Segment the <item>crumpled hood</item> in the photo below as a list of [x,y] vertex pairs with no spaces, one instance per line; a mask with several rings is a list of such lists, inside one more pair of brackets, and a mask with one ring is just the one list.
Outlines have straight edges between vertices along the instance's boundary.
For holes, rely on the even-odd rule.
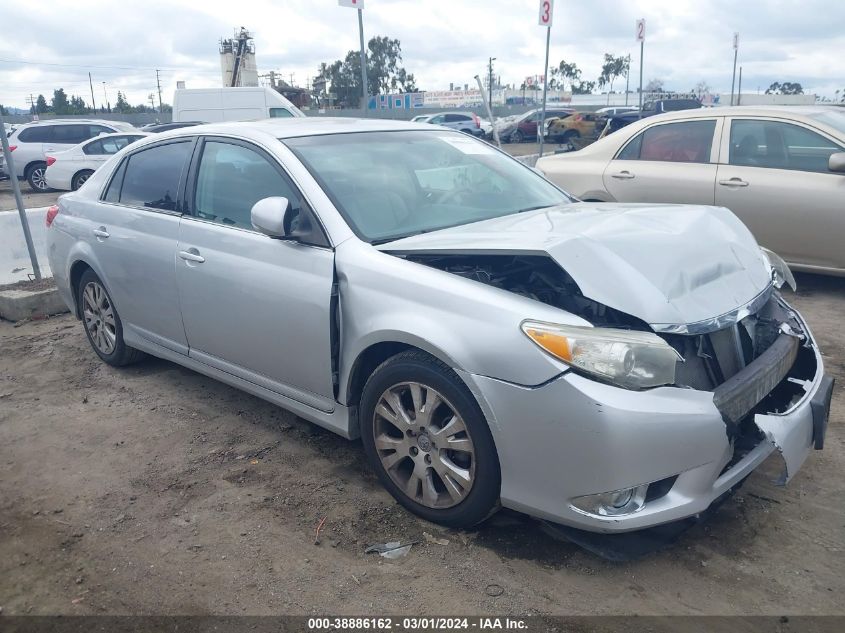
[[716,318],[747,304],[772,283],[768,263],[750,232],[727,208],[694,205],[575,203],[444,229],[391,242],[378,247],[383,251],[399,253],[414,252],[449,253],[548,253],[578,284],[584,296],[641,319],[655,327],[691,324]]

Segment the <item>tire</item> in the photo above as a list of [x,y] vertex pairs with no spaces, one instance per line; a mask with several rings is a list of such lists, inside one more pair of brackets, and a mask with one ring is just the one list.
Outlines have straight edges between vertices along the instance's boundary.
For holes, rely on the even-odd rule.
[[50,192],[51,190],[47,185],[45,176],[47,165],[43,162],[39,162],[33,164],[28,167],[26,172],[25,177],[32,191],[38,193]]
[[82,274],[77,290],[77,299],[87,338],[96,354],[106,363],[112,366],[121,367],[137,362],[144,357],[144,353],[126,345],[123,339],[122,323],[110,296],[99,277],[89,268]]
[[87,180],[90,176],[94,173],[93,170],[83,170],[74,175],[71,182],[71,187],[73,191],[78,190]]
[[[369,378],[362,393],[360,421],[363,447],[368,460],[386,489],[402,506],[426,520],[454,528],[467,528],[479,524],[493,514],[499,507],[501,476],[497,453],[488,425],[476,400],[451,368],[424,352],[415,350],[401,353],[382,363]],[[426,410],[431,398],[437,398],[434,408]]]
[[510,143],[523,143],[525,140],[525,136],[521,130],[515,130],[510,136]]

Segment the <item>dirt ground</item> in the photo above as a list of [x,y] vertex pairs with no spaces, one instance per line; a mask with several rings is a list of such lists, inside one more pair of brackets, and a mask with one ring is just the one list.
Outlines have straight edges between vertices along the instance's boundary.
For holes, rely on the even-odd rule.
[[[26,208],[30,209],[49,206],[55,204],[58,198],[63,192],[36,193],[31,190],[27,182],[23,181],[19,181],[23,202]],[[17,208],[10,180],[0,180],[0,211],[14,210]]]
[[[845,396],[845,340],[841,327],[845,304],[845,280],[801,275],[799,296],[792,298],[812,325],[838,383],[825,451],[813,453],[787,488],[775,488],[757,474],[706,523],[697,525],[670,548],[635,562],[613,564],[546,534],[535,521],[503,511],[477,531],[445,530],[408,514],[383,490],[366,464],[360,443],[345,441],[267,403],[171,363],[154,359],[121,371],[104,365],[90,350],[79,322],[69,316],[22,324],[0,323],[0,606],[3,614],[579,614],[845,614],[842,600],[845,541]],[[394,540],[417,541],[406,558],[391,561],[363,552],[368,545]],[[317,545],[314,530],[324,518]]]

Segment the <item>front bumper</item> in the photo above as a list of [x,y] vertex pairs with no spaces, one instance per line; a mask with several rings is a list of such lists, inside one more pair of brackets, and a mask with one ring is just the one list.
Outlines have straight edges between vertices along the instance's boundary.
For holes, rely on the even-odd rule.
[[[764,438],[737,460],[726,430],[726,423],[715,403],[713,392],[667,387],[638,392],[601,384],[570,371],[538,387],[525,387],[487,377],[460,372],[484,409],[496,444],[502,471],[501,501],[504,506],[551,521],[586,530],[609,533],[636,530],[672,522],[699,514],[740,482],[777,450],[786,464],[780,483],[784,483],[796,473],[812,448],[822,443],[833,380],[824,375],[821,356],[806,326],[801,324],[817,363],[813,377],[802,385],[805,393],[792,407],[781,413],[756,413],[753,420]],[[572,507],[572,499],[664,480],[677,476],[667,494],[649,501],[635,513],[618,516],[597,516]]]

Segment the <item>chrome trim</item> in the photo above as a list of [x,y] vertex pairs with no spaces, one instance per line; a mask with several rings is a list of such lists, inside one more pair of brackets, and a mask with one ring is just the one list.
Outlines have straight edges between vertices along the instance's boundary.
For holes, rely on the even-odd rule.
[[763,291],[746,304],[720,316],[688,324],[649,324],[655,332],[662,333],[693,335],[706,334],[723,329],[739,322],[748,316],[756,313],[769,301],[775,289],[770,283]]

